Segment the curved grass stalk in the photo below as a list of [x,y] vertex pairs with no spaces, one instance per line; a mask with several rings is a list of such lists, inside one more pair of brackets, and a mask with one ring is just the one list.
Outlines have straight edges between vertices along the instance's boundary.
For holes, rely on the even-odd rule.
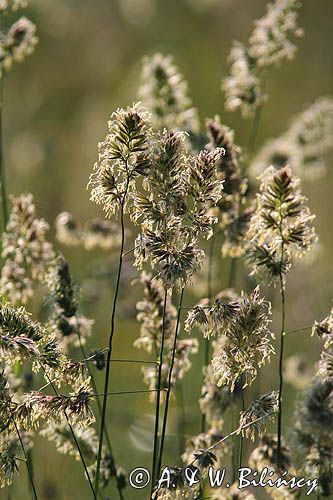
[[[285,325],[285,285],[284,285],[282,273],[280,271],[280,282],[281,304],[282,309],[281,312],[281,321],[280,344],[279,369],[279,384],[278,407],[278,436],[277,453],[278,467],[281,467],[281,448],[282,426],[282,402],[283,380],[283,363],[284,345],[284,341],[285,333],[284,335]],[[282,259],[283,257],[283,243],[282,245]]]
[[301,327],[297,328],[284,332],[284,336],[292,334],[297,333],[303,332],[312,328],[314,326],[312,325],[308,325]]
[[115,330],[115,319],[121,274],[122,270],[125,237],[124,214],[124,206],[128,185],[127,185],[120,209],[121,235],[121,245],[119,254],[118,269],[111,316],[111,323],[108,348],[107,353],[106,367],[103,397],[101,420],[99,438],[99,444],[97,458],[95,482],[95,491],[98,490],[100,471],[100,466],[102,450],[106,416],[109,381],[111,360],[113,338]]
[[[214,245],[215,239],[213,233],[210,244],[209,249],[208,273],[207,278],[207,297],[211,302],[212,296],[212,271],[213,263]],[[206,338],[205,342],[204,359],[204,366],[207,367],[209,363],[210,351],[210,344]],[[202,412],[201,423],[201,433],[204,433],[206,429],[206,415]],[[200,499],[203,495],[203,486],[200,482],[199,495]]]
[[[81,337],[79,334],[79,339],[80,349],[85,360],[85,364],[87,368],[91,381],[94,393],[98,392],[96,383],[95,381],[93,372],[87,359],[88,359],[86,355],[84,347],[81,341]],[[111,444],[110,436],[109,435],[107,429],[105,429],[105,437],[109,453],[110,459],[112,463],[114,470],[116,470],[115,461]],[[100,419],[102,414],[102,407],[99,396],[95,396]],[[120,500],[124,500],[124,496],[116,478],[116,486]]]
[[170,366],[168,377],[165,406],[163,421],[159,454],[159,458],[157,468],[158,472],[161,468],[163,456],[165,438],[167,422],[168,413],[171,391],[172,371],[173,371],[177,341],[180,322],[182,302],[183,302],[184,288],[182,288],[180,298],[177,317],[173,347]]
[[165,326],[167,298],[167,290],[165,290],[163,308],[162,331],[161,347],[160,348],[158,370],[157,389],[156,408],[155,417],[154,438],[153,453],[152,474],[151,495],[152,497],[155,482],[156,470],[157,466],[158,450],[158,445],[159,437],[158,433],[159,429],[160,400],[161,384],[163,355],[165,336]]
[[[31,472],[32,477],[34,480],[34,472],[33,461],[32,450],[30,449],[28,449],[26,453],[27,455],[27,459]],[[33,492],[32,481],[31,483],[30,478],[29,476],[29,480],[30,492],[33,497],[34,495],[34,490]]]
[[22,450],[24,455],[28,473],[30,483],[35,500],[38,500],[38,498],[34,482],[33,474],[31,468],[28,458],[27,452],[26,452],[22,438],[16,423],[14,419],[13,418],[13,422]]

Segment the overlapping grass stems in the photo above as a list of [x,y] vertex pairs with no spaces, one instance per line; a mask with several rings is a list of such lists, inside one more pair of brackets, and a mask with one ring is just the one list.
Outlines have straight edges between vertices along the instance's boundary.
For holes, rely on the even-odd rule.
[[[290,38],[302,34],[297,25],[298,0],[277,0],[268,5],[266,14],[256,22],[247,46],[235,42],[230,55],[231,73],[223,82],[227,109],[252,118],[248,149],[243,151],[235,142],[234,134],[217,116],[206,121],[206,129],[201,133],[197,110],[192,105],[186,81],[168,56],[158,54],[145,58],[139,95],[143,102],[114,112],[108,124],[108,134],[98,147],[99,157],[89,181],[91,200],[102,206],[107,219],[95,219],[82,225],[69,212],[60,213],[56,221],[57,241],[86,250],[97,247],[119,254],[107,345],[87,355],[85,346],[94,322],[79,314],[77,293],[65,259],[47,239],[48,223],[37,217],[32,194],[11,197],[12,209],[7,223],[7,199],[2,146],[0,167],[2,211],[6,229],[2,237],[2,256],[0,320],[0,359],[5,365],[0,375],[0,486],[12,484],[19,460],[26,463],[33,498],[38,499],[30,452],[37,427],[43,425],[40,434],[55,444],[57,450],[81,460],[92,498],[102,498],[111,478],[121,500],[125,498],[126,473],[116,465],[106,418],[109,395],[147,393],[155,406],[150,499],[168,500],[183,498],[202,500],[207,495],[216,500],[236,498],[255,499],[249,491],[237,491],[235,458],[232,462],[232,487],[211,490],[206,480],[209,465],[225,466],[228,454],[235,455],[229,437],[240,436],[239,466],[243,465],[242,439],[260,440],[248,459],[250,466],[260,471],[269,466],[275,479],[286,469],[288,478],[299,472],[320,479],[316,495],[331,496],[333,483],[332,408],[333,313],[313,325],[313,332],[323,340],[323,348],[316,377],[297,408],[294,429],[294,447],[304,467],[297,469],[282,438],[285,334],[308,331],[308,326],[286,331],[285,298],[286,276],[295,258],[302,257],[316,240],[311,214],[300,189],[299,177],[312,179],[325,174],[325,154],[332,148],[333,126],[333,100],[323,97],[294,119],[287,132],[253,155],[270,66],[293,57],[296,49]],[[182,457],[183,464],[200,469],[201,485],[189,489],[179,463],[172,470],[171,487],[156,488],[163,465],[171,397],[191,367],[191,358],[198,350],[198,339],[180,334],[198,330],[204,338],[203,383],[199,405],[202,413],[200,434],[187,439]],[[124,256],[133,253],[144,296],[137,304],[137,318],[142,327],[134,345],[153,356],[152,360],[112,359],[112,347],[117,328],[117,310]],[[261,291],[265,283],[279,285],[281,298],[281,321],[277,388],[257,397],[246,408],[243,391],[255,381],[261,367],[275,355],[273,334],[270,329],[271,306]],[[2,33],[0,59],[2,80],[13,61],[21,61],[37,43],[34,24],[22,17]],[[141,363],[146,390],[109,392],[111,362]],[[49,295],[46,324],[31,319],[24,306],[30,307],[42,286]],[[236,293],[236,262],[244,258],[259,286]],[[228,287],[215,294],[221,285],[215,271],[221,258],[231,259]],[[25,0],[9,0],[1,3],[2,19],[8,25],[9,13],[25,6]],[[192,285],[208,294],[195,306],[183,306]],[[128,215],[137,233],[133,250],[126,250]],[[47,383],[38,388],[26,383],[25,373],[40,373]],[[273,498],[293,498],[295,493],[283,487],[278,491],[266,490]],[[93,369],[105,370],[103,392],[98,391]],[[95,429],[91,402],[95,400],[101,420],[97,433]],[[243,402],[238,425],[231,424],[235,419],[237,394]],[[267,432],[277,414],[277,434]],[[219,235],[223,238],[221,254],[215,252]],[[258,173],[261,183],[255,199],[253,194]],[[206,267],[204,247],[208,246],[208,263]],[[108,220],[119,217],[120,224]]]

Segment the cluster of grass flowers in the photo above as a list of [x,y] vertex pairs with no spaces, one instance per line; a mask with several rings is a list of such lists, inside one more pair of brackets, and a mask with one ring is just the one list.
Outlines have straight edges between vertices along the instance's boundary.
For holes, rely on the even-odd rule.
[[293,59],[297,46],[290,40],[303,34],[297,24],[298,10],[302,4],[297,0],[276,0],[268,3],[266,15],[255,21],[253,30],[247,47],[239,42],[234,42],[229,58],[231,65],[230,76],[223,81],[222,87],[225,92],[225,106],[227,110],[234,111],[239,109],[244,117],[248,117],[266,101],[266,96],[263,83],[268,68],[273,65],[278,65],[284,59]]
[[[101,500],[111,492],[121,500],[132,498],[133,492],[127,488],[127,474],[119,464],[107,415],[118,410],[109,400],[113,346],[121,314],[119,306],[125,256],[130,256],[140,299],[136,303],[138,335],[133,344],[148,356],[142,363],[143,390],[128,393],[147,392],[153,418],[150,499],[169,500],[238,499],[255,500],[252,492],[237,489],[237,469],[246,464],[260,472],[268,468],[273,479],[286,472],[287,479],[298,473],[318,478],[318,494],[327,497],[332,494],[333,350],[333,313],[313,325],[313,333],[324,342],[314,380],[307,386],[294,414],[292,446],[286,444],[283,416],[283,389],[287,377],[284,357],[287,277],[295,260],[304,256],[316,242],[314,220],[301,189],[301,179],[307,179],[312,171],[325,175],[325,156],[332,146],[332,100],[324,97],[294,119],[285,135],[263,146],[256,156],[236,144],[235,133],[216,115],[201,132],[197,109],[193,107],[187,83],[170,56],[156,54],[144,59],[139,95],[143,101],[112,112],[105,137],[98,145],[98,157],[88,181],[90,200],[102,208],[102,217],[81,221],[69,212],[61,212],[55,220],[56,243],[48,241],[48,223],[37,214],[32,193],[9,197],[13,208],[8,215],[6,187],[1,160],[1,196],[3,217],[0,319],[0,487],[11,486],[24,464],[27,469],[34,499],[41,498],[34,481],[32,451],[36,434],[42,436],[62,454],[69,455],[81,463],[89,498]],[[300,35],[296,17],[301,3],[296,0],[276,0],[269,4],[265,16],[256,22],[247,47],[236,42],[231,51],[231,75],[223,81],[227,108],[249,116],[266,101],[263,82],[268,67],[294,57],[296,49],[292,38]],[[97,248],[111,254],[117,265],[110,316],[110,329],[102,347],[94,345],[94,321],[81,312],[80,295],[65,255],[57,249],[58,244],[83,251]],[[184,378],[198,375],[192,364],[201,344],[205,347],[199,375],[202,386],[197,408],[201,424],[194,436],[188,436],[170,471],[171,483],[158,489],[158,479],[165,463],[171,404],[184,413],[180,399]],[[2,34],[0,44],[0,68],[4,70],[30,53],[36,42],[34,25],[23,17]],[[208,481],[208,467],[230,465],[230,487],[212,488]],[[279,285],[281,298],[281,325],[278,340],[272,318],[271,294],[266,285]],[[230,265],[228,288],[217,292],[212,277],[213,267],[225,259]],[[275,384],[262,394],[259,379],[264,368],[279,353]],[[249,279],[238,289],[236,263],[243,260],[249,268]],[[299,492],[267,488],[267,495],[277,499],[292,499]],[[1,14],[25,7],[27,1],[0,1]],[[200,472],[200,483],[190,489],[183,466]],[[195,280],[207,291],[194,304],[191,288]],[[104,384],[100,388],[96,371],[102,372]],[[249,449],[248,460],[243,448],[245,440]],[[222,246],[214,246],[220,235],[223,239]],[[42,293],[46,298],[42,307],[39,298]],[[259,173],[259,188],[254,177]],[[297,452],[292,459],[291,447]]]
[[[0,53],[0,73],[1,75],[12,67],[13,63],[22,61],[34,51],[34,48],[38,42],[38,39],[36,35],[36,25],[23,15],[5,31],[1,30]],[[0,16],[3,17],[11,11],[15,12],[22,8],[26,7],[29,3],[25,0],[1,0],[0,5]]]

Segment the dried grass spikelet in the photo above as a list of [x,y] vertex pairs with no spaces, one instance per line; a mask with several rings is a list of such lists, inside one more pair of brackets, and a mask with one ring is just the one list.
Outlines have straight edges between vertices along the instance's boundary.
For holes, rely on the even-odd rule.
[[204,254],[198,243],[200,237],[209,238],[212,234],[212,224],[216,221],[209,211],[212,204],[216,204],[222,195],[223,187],[223,182],[216,177],[216,163],[224,152],[220,148],[210,152],[204,151],[193,157],[185,150],[183,133],[165,131],[157,136],[157,140],[151,152],[151,156],[154,167],[143,183],[143,193],[137,193],[134,199],[134,212],[132,217],[135,223],[140,224],[140,234],[136,240],[135,257],[136,266],[141,269],[147,260],[155,271],[155,277],[168,289],[177,286],[182,287],[191,280],[194,273],[201,265]]
[[137,179],[146,177],[151,167],[147,153],[151,134],[149,114],[137,104],[126,109],[119,109],[112,114],[108,126],[109,132],[105,138],[98,146],[98,160],[95,165],[88,184],[91,189],[91,201],[102,206],[107,218],[118,213],[122,206],[125,211],[131,211],[131,202],[132,198],[127,195],[135,191]]
[[0,436],[0,489],[11,485],[15,477],[18,472],[18,462],[17,458],[19,455],[19,445],[13,434],[11,435],[1,433]]
[[[280,453],[280,469],[278,466],[277,435],[265,435],[260,440],[258,446],[254,449],[249,458],[249,467],[256,471],[260,474],[264,468],[266,468],[274,473],[269,477],[273,481],[280,477],[285,471],[289,472],[284,477],[285,481],[296,475],[296,470],[291,460],[290,451],[284,441],[282,441]],[[298,496],[299,492],[297,488],[291,489],[285,486],[282,486],[278,488],[273,488],[267,487],[267,494],[275,500],[290,500]]]
[[[62,212],[57,217],[55,223],[57,240],[64,245],[77,247],[82,245],[88,251],[98,248],[105,250],[113,250],[119,248],[121,243],[121,232],[119,224],[110,221],[106,219],[99,218],[95,218],[87,221],[83,226],[77,221],[73,215],[68,212]],[[130,231],[126,230],[125,235],[127,237]]]
[[[144,299],[136,303],[137,313],[137,320],[141,323],[140,332],[140,337],[134,341],[134,347],[143,348],[146,352],[150,353],[160,349],[161,345],[161,336],[163,319],[164,299],[165,292],[162,286],[157,281],[152,279],[152,275],[142,271],[140,281],[143,287]],[[165,338],[169,339],[174,331],[177,312],[168,295],[167,297],[166,308],[164,316],[164,324]]]
[[300,185],[300,180],[294,175],[289,167],[285,167],[279,170],[269,167],[264,173],[261,178],[260,192],[257,196],[255,213],[251,219],[251,223],[247,235],[246,258],[252,270],[251,275],[263,275],[268,281],[273,282],[286,274],[291,266],[293,257],[302,257],[310,248],[316,239],[313,223],[314,218],[306,204],[307,199],[301,194]]
[[[80,455],[72,434],[68,424],[66,423],[60,425],[50,421],[40,432],[42,436],[47,438],[49,441],[54,443],[59,453],[72,456],[77,460],[80,460]],[[81,451],[88,463],[94,462],[97,454],[98,444],[98,437],[94,428],[90,427],[82,428],[76,426],[74,429],[75,436]]]
[[312,335],[316,335],[324,341],[324,347],[327,348],[333,344],[333,307],[330,312],[323,320],[319,322],[315,321],[312,330]]
[[5,13],[10,10],[15,11],[25,8],[28,6],[28,0],[0,0],[0,12],[4,12]]
[[309,389],[305,391],[302,400],[297,404],[294,416],[294,445],[295,451],[300,459],[305,473],[313,477],[318,478],[319,484],[319,493],[326,497],[331,497],[333,490],[333,423],[333,384],[332,379],[321,380],[321,374],[317,375]]
[[34,49],[38,41],[36,34],[36,28],[35,24],[25,17],[21,17],[18,21],[14,22],[5,35],[1,38],[0,45],[0,74],[2,75],[3,71],[8,71],[14,62],[21,62],[34,51]]
[[[95,477],[97,452],[98,450],[98,436],[94,427],[87,427],[83,428],[77,425],[73,426],[75,440],[67,422],[60,424],[49,422],[47,426],[40,431],[40,434],[55,444],[57,451],[62,454],[72,456],[78,461],[81,459],[78,447],[85,458],[89,474],[93,481]],[[111,478],[114,478],[121,489],[126,485],[126,479],[124,471],[120,468],[115,467],[113,459],[103,447],[102,451],[101,468],[101,472],[99,481],[100,487],[105,488],[108,484]]]
[[256,108],[265,103],[266,97],[261,88],[260,79],[257,75],[255,69],[256,65],[254,60],[250,56],[247,48],[241,42],[234,42],[228,60],[231,66],[230,72],[230,76],[225,79],[222,83],[222,89],[225,94],[225,107],[227,111],[235,111],[240,109],[243,117],[251,116]]
[[67,212],[61,212],[57,217],[55,221],[56,235],[57,240],[62,244],[69,246],[79,246],[81,239],[81,228],[79,227],[79,223],[71,213]]
[[202,471],[212,465],[221,465],[226,456],[230,450],[227,442],[224,442],[211,451],[207,449],[214,445],[222,439],[223,435],[219,429],[212,428],[205,432],[198,434],[200,435],[193,436],[187,439],[185,445],[185,450],[181,458],[185,465],[192,463],[195,459],[195,465]]
[[[86,250],[90,250],[96,248],[100,248],[103,250],[112,250],[120,248],[121,242],[121,233],[119,225],[108,220],[98,218],[94,218],[96,219],[89,220],[85,225],[82,236],[83,244]],[[125,236],[129,234],[127,230]]]
[[191,331],[194,327],[198,327],[202,332],[204,338],[209,338],[212,336],[219,335],[223,333],[227,327],[229,322],[231,322],[236,316],[240,306],[238,301],[231,301],[227,302],[224,298],[216,297],[212,305],[208,306],[208,299],[204,299],[197,305],[190,309],[187,315],[184,325],[185,331]]
[[80,346],[80,343],[84,344],[88,336],[90,336],[92,327],[94,321],[78,314],[78,307],[77,290],[73,282],[67,261],[60,253],[50,263],[46,275],[45,280],[51,294],[51,302],[53,306],[53,313],[50,320],[50,324],[57,337],[62,344],[63,348],[67,350],[69,345]]
[[11,417],[11,396],[10,394],[8,380],[3,369],[0,373],[0,429],[2,434],[3,430],[7,428],[9,421]]
[[188,482],[185,476],[184,470],[179,467],[168,467],[169,472],[170,476],[170,481],[169,488],[163,487],[155,491],[153,495],[154,500],[194,500],[197,498],[199,491],[198,485],[190,487],[188,486]]
[[318,99],[303,112],[294,117],[287,131],[282,135],[276,139],[267,142],[252,161],[250,167],[250,171],[253,177],[261,175],[268,165],[273,165],[276,169],[289,165],[294,173],[302,178],[311,180],[315,178],[319,178],[326,174],[327,168],[325,157],[333,148],[333,100],[329,97],[324,97]]
[[75,392],[72,392],[69,396],[63,395],[47,395],[41,392],[33,391],[24,395],[22,399],[22,403],[18,405],[13,415],[15,420],[19,421],[22,425],[37,426],[41,419],[59,424],[64,422],[66,414],[71,423],[82,428],[87,427],[93,423],[95,419],[90,403],[90,394],[87,389],[89,386],[89,380]]
[[302,35],[302,31],[297,25],[298,11],[302,3],[298,0],[275,0],[267,5],[267,10],[266,15],[254,22],[254,29],[249,40],[249,55],[255,60],[257,65],[261,67],[266,67],[273,64],[277,64],[284,59],[293,59],[296,51],[296,46],[288,38],[293,36],[297,38]]
[[193,106],[189,95],[188,86],[182,75],[174,64],[171,56],[166,56],[157,52],[156,54],[144,58],[139,96],[143,103],[149,110],[152,116],[152,123],[155,130],[172,129],[182,130],[197,134],[199,130],[199,120],[197,111]]
[[274,354],[274,349],[271,343],[273,336],[268,327],[270,320],[270,303],[260,296],[260,290],[257,286],[250,295],[242,295],[239,305],[239,310],[221,333],[216,343],[212,365],[215,379],[218,386],[225,385],[229,385],[232,392],[233,391],[237,380],[243,377],[244,381],[244,387],[251,384],[256,377],[258,369],[266,363],[270,361],[271,355]]
[[39,360],[40,355],[39,349],[34,341],[24,336],[14,336],[0,335],[0,359],[9,363],[14,364],[18,362]]
[[38,364],[43,361],[46,365],[53,365],[58,363],[57,347],[52,341],[52,337],[47,329],[39,323],[31,319],[24,307],[16,308],[9,304],[4,303],[0,305],[0,355],[1,359],[13,364],[17,362],[22,363],[28,361],[32,361]]
[[244,252],[244,238],[252,210],[245,207],[248,187],[247,179],[243,178],[241,174],[242,154],[240,147],[235,144],[234,139],[234,131],[223,125],[218,115],[212,120],[207,120],[206,125],[209,142],[205,147],[209,150],[219,147],[224,148],[225,154],[220,159],[217,164],[217,174],[220,179],[224,181],[223,188],[223,196],[212,210],[217,217],[219,225],[223,231],[224,237],[222,248],[222,252],[223,256],[239,257]]
[[10,198],[13,206],[6,229],[2,236],[2,256],[5,261],[1,274],[0,285],[1,293],[6,297],[8,297],[13,304],[25,304],[33,296],[33,284],[36,282],[42,282],[44,278],[45,270],[49,262],[54,256],[53,248],[46,238],[49,227],[44,219],[36,217],[36,213],[33,196],[30,193]]
[[266,99],[262,83],[263,73],[269,66],[278,64],[284,59],[293,59],[297,47],[289,38],[301,36],[302,32],[297,25],[297,17],[300,4],[299,0],[277,0],[268,4],[266,14],[261,18],[255,21],[253,31],[249,39],[248,47],[238,42],[234,42],[229,58],[231,66],[230,75],[222,83],[222,88],[225,93],[225,106],[227,110],[232,111],[239,109],[244,117],[250,116]]
[[[239,423],[240,433],[253,441],[254,441],[257,434],[260,437],[266,433],[266,428],[274,419],[274,415],[278,409],[278,393],[274,390],[259,397],[259,399],[254,400],[248,408],[240,414],[240,421]],[[246,426],[251,423],[253,424],[242,431],[242,427]],[[260,418],[261,420],[254,422]]]
[[222,429],[227,410],[233,406],[233,397],[228,386],[218,386],[216,383],[212,367],[213,366],[209,365],[204,368],[204,381],[202,386],[201,395],[199,402],[201,412],[206,416],[206,420],[211,427],[215,427],[219,429]]
[[[125,488],[127,483],[127,474],[125,470],[121,467],[115,467],[113,459],[109,454],[103,452],[100,467],[101,467],[100,472],[99,483],[101,488],[106,488],[113,477],[117,485],[117,488],[121,490]],[[90,465],[88,469],[91,479],[94,480],[96,472],[96,463]]]
[[320,322],[315,321],[312,330],[312,335],[316,334],[320,338],[324,341],[324,345],[321,354],[318,366],[317,374],[316,374],[318,378],[325,382],[333,383],[333,307],[329,314]]

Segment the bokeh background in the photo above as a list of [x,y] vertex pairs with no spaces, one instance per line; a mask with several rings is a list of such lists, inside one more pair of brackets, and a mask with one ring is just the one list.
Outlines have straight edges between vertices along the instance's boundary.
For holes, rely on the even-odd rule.
[[[199,109],[201,120],[219,113],[224,123],[235,129],[237,143],[247,146],[252,120],[242,120],[239,115],[225,112],[219,81],[228,74],[227,58],[233,38],[246,42],[252,28],[252,21],[265,13],[265,0],[111,0],[31,0],[27,15],[37,24],[40,41],[35,53],[6,76],[4,106],[4,140],[6,169],[9,191],[15,194],[30,190],[35,196],[38,213],[46,218],[51,225],[50,238],[54,238],[54,219],[60,211],[69,210],[82,221],[102,214],[90,201],[86,186],[97,152],[97,142],[105,136],[107,121],[112,111],[136,101],[142,56],[159,51],[172,55],[188,81],[194,105]],[[268,139],[284,132],[291,117],[320,97],[332,93],[333,75],[332,47],[333,43],[333,4],[331,0],[304,0],[299,23],[306,35],[297,42],[299,48],[295,60],[270,71],[267,83],[268,101],[264,106],[256,143],[257,149]],[[306,265],[296,266],[288,278],[287,293],[287,329],[303,326],[323,317],[330,310],[333,291],[332,250],[332,199],[333,179],[332,158],[327,158],[327,174],[324,179],[314,180],[303,185],[312,211],[317,215],[316,226],[321,243],[314,259]],[[82,287],[81,307],[85,315],[95,319],[94,333],[87,347],[106,347],[116,257],[105,253],[61,248],[68,258],[76,283]],[[117,463],[129,470],[138,466],[150,466],[153,408],[146,395],[113,396],[108,421]],[[52,444],[39,439],[33,453],[37,488],[41,499],[77,500],[90,498],[89,490],[83,479],[81,465],[69,457],[58,454]],[[135,319],[135,301],[140,295],[140,288],[129,285],[135,274],[130,256],[126,262],[122,283],[120,308],[114,345],[114,357],[142,359],[143,353],[131,347],[139,332],[139,326]],[[202,352],[195,357],[192,370],[184,380],[185,434],[197,434],[200,427],[199,402]],[[111,391],[144,389],[139,365],[114,363],[111,375]],[[307,332],[288,336],[286,355],[303,353],[309,367],[318,359],[321,344]],[[177,412],[172,408],[167,446],[167,460],[170,465],[178,463],[183,441],[172,436],[177,430]],[[285,394],[285,425],[289,425],[297,393],[293,385],[287,383]],[[275,359],[261,378],[261,390],[277,388]],[[215,273],[216,292],[226,286],[229,262],[220,260]],[[12,491],[12,499],[19,500],[29,498],[23,470]],[[274,300],[273,329],[278,330],[279,321],[278,290],[265,289],[266,296]],[[125,495],[127,500],[147,498],[148,492],[128,489]],[[246,279],[246,270],[241,269],[237,283],[241,287]],[[194,294],[188,293],[187,304],[193,304]],[[111,488],[109,498],[117,498]],[[246,397],[249,403],[252,397],[250,390]],[[0,492],[1,498],[6,498],[7,492]]]

